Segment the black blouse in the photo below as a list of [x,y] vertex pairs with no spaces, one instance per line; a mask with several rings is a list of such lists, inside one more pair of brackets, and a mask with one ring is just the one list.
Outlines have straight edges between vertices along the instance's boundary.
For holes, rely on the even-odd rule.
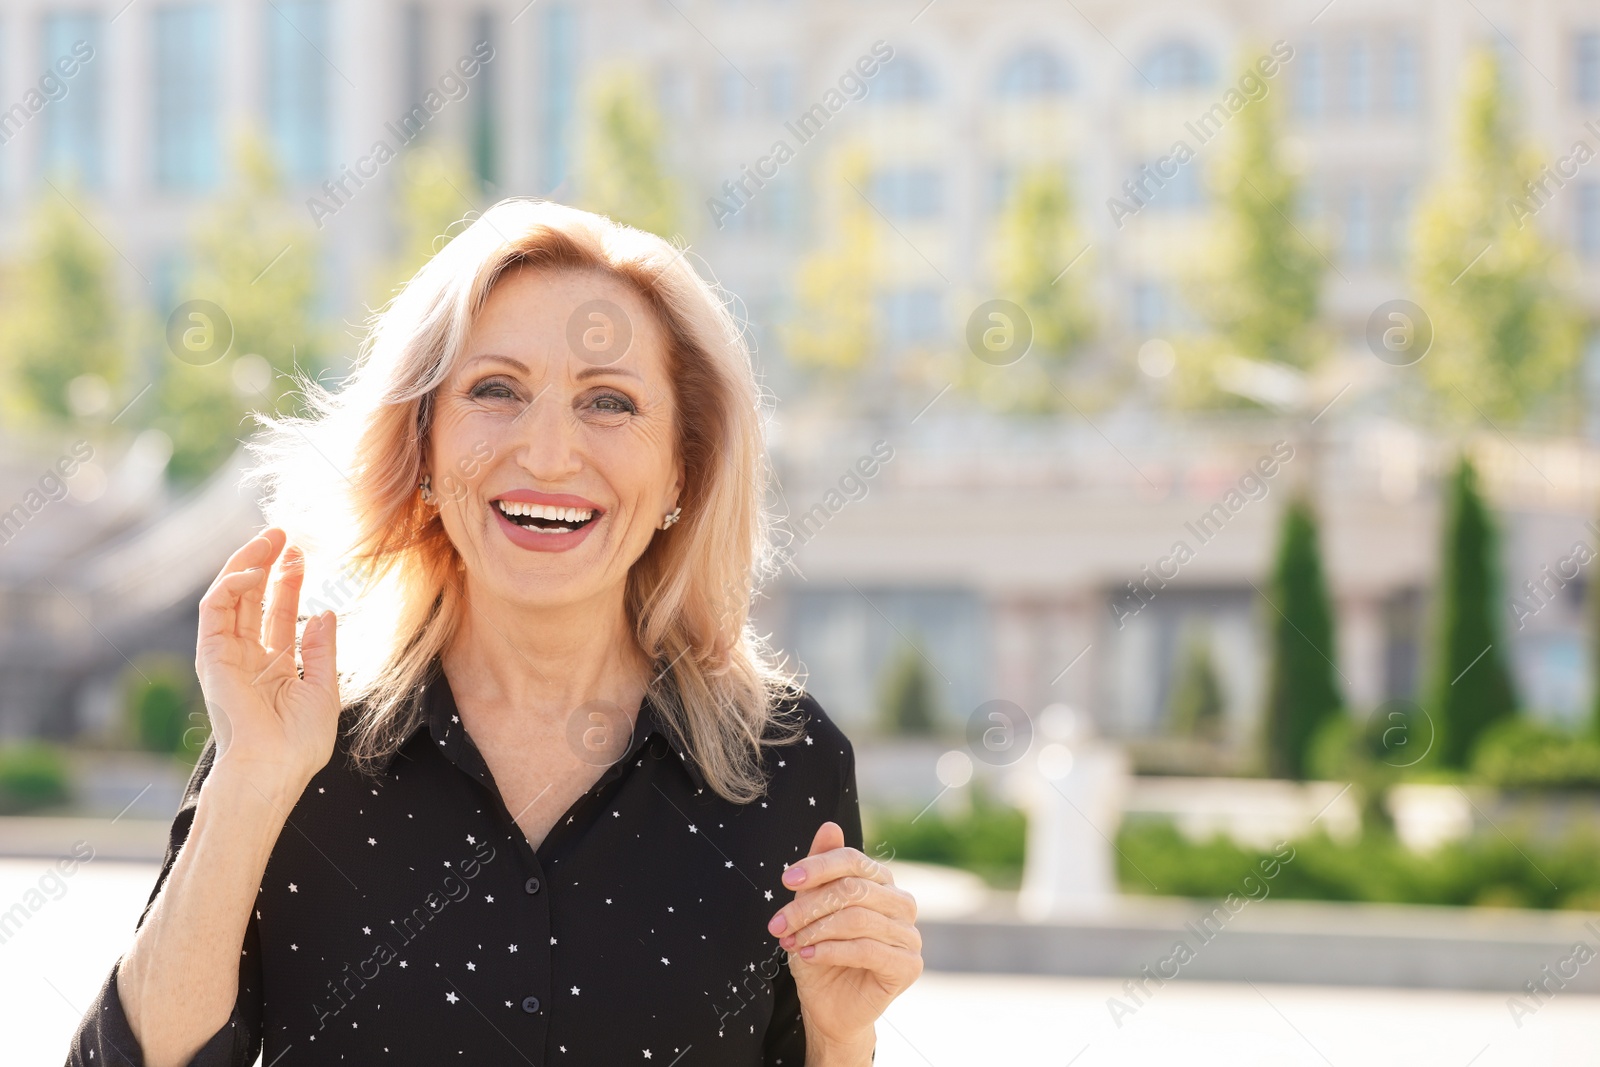
[[[343,729],[332,757],[295,804],[271,854],[242,948],[237,1002],[230,1018],[191,1061],[192,1067],[251,1067],[259,1052],[271,1067],[392,1064],[610,1065],[632,1063],[803,1067],[806,1043],[794,978],[767,922],[795,893],[779,881],[788,865],[806,855],[817,828],[828,819],[842,825],[847,845],[863,848],[852,745],[811,697],[797,693],[784,703],[805,723],[801,740],[762,748],[767,793],[742,807],[718,797],[677,743],[652,699],[643,701],[628,748],[532,849],[507,809],[483,758],[458,718],[450,687],[437,663],[417,694],[424,721],[376,779],[352,770]],[[117,961],[75,1036],[68,1067],[142,1067],[143,1056],[124,1015],[117,988]],[[150,903],[154,902],[189,832],[202,783],[215,758],[214,740],[207,743],[187,785]]]

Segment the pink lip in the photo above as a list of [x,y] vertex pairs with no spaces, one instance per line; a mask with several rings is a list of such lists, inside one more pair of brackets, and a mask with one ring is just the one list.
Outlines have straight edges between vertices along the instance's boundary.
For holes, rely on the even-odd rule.
[[[520,488],[493,497],[489,505],[500,528],[511,542],[519,548],[539,552],[563,552],[575,548],[585,540],[603,515],[603,509],[582,497],[568,494],[550,494]],[[562,534],[537,533],[511,522],[494,504],[494,500],[522,503],[533,503],[559,507],[587,508],[594,511],[594,517],[578,529]]]
[[579,496],[568,494],[549,494],[526,489],[516,489],[498,495],[491,499],[491,503],[495,500],[523,503],[533,503],[551,506],[582,508],[593,510],[598,513],[604,511],[597,504]]

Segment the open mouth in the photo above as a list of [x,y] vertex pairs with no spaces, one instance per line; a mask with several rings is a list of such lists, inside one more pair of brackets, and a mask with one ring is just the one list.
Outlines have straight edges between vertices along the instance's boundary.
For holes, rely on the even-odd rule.
[[599,513],[592,509],[554,506],[539,504],[494,500],[493,504],[508,521],[528,530],[553,534],[569,533],[582,528],[596,519]]

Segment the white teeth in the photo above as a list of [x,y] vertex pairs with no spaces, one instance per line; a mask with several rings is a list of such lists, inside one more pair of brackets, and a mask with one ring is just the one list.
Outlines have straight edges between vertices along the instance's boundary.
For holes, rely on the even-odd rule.
[[541,518],[549,520],[576,523],[586,521],[594,515],[592,509],[564,507],[557,507],[532,503],[522,503],[499,500],[494,503],[506,516],[519,516]]

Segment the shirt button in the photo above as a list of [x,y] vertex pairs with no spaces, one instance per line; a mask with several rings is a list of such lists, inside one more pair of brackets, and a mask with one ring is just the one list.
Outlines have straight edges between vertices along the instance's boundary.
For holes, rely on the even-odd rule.
[[535,996],[526,996],[522,1002],[522,1008],[526,1013],[531,1014],[538,1013],[540,1006],[540,1000]]
[[539,893],[541,885],[540,880],[536,877],[529,877],[525,883],[525,892],[530,895]]

